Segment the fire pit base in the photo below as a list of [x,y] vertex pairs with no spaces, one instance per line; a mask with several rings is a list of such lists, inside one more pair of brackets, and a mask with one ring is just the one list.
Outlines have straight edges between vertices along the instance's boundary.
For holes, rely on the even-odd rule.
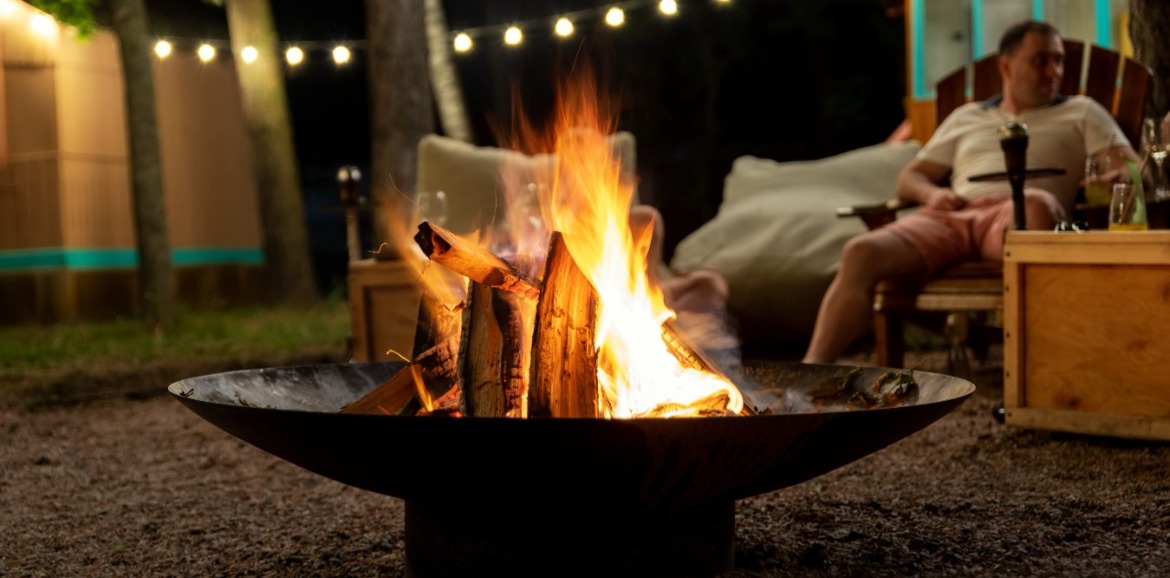
[[567,510],[563,502],[540,508],[511,508],[503,507],[470,509],[454,500],[449,505],[406,500],[405,520],[407,573],[411,578],[494,576],[528,577],[544,576],[637,578],[658,577],[711,577],[732,570],[734,559],[734,501],[726,500],[675,512],[650,511],[642,507],[618,504],[577,507]]

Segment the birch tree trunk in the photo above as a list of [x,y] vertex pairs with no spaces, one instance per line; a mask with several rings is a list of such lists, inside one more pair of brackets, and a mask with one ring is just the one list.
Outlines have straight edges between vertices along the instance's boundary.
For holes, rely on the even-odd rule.
[[371,129],[370,193],[375,207],[375,230],[380,244],[392,230],[390,222],[405,211],[406,199],[414,197],[416,181],[417,147],[422,136],[434,132],[434,110],[427,66],[427,46],[424,31],[424,12],[422,3],[412,0],[366,0],[367,33],[369,52],[369,70]]
[[152,38],[149,32],[148,14],[143,0],[111,0],[109,4],[114,29],[118,37],[125,88],[125,102],[127,117],[127,130],[130,152],[132,198],[138,258],[138,305],[140,315],[158,331],[165,330],[173,321],[176,298],[175,281],[168,235],[152,63]]
[[425,25],[429,58],[431,83],[435,98],[444,135],[469,143],[473,141],[469,120],[464,104],[463,95],[457,72],[451,58],[451,45],[449,39],[449,33],[441,0],[425,0]]
[[[283,63],[278,48],[278,40],[269,0],[227,0],[226,9],[231,44],[245,115],[250,131],[257,175],[264,247],[270,294],[274,299],[286,303],[304,304],[314,302],[318,297],[309,250],[308,234],[283,74]],[[249,46],[256,50],[256,60],[248,64],[242,59],[242,51]]]

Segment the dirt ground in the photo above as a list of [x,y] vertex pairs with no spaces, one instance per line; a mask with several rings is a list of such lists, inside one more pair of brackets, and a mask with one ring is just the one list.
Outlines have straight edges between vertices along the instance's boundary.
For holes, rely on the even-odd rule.
[[[9,403],[0,408],[0,576],[319,576],[324,577],[405,576],[402,501],[349,487],[288,464],[211,426],[169,397],[162,382],[143,395],[129,386],[84,403],[32,409]],[[735,578],[807,576],[1170,576],[1170,444],[1022,430],[996,423],[991,414],[1001,395],[1000,368],[993,363],[973,376],[978,391],[957,410],[931,426],[883,450],[803,484],[737,502]]]

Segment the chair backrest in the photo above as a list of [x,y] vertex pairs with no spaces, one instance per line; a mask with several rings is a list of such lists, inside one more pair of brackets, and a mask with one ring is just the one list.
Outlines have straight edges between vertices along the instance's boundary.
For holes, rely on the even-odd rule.
[[[1065,73],[1060,90],[1064,94],[1082,94],[1095,99],[1112,114],[1135,149],[1140,146],[1141,128],[1152,85],[1150,70],[1144,65],[1115,51],[1095,45],[1089,45],[1088,65],[1084,67],[1085,43],[1076,40],[1064,39],[1065,59]],[[957,108],[966,102],[984,100],[1000,92],[1002,87],[997,65],[998,54],[991,54],[977,61],[971,67],[972,81],[970,95],[967,89],[968,72],[966,67],[961,67],[943,78],[936,84],[935,127]]]

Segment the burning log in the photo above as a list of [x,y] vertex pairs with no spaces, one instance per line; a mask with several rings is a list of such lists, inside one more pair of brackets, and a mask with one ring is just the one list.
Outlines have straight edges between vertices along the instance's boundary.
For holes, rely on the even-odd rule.
[[526,305],[521,296],[473,281],[465,314],[469,321],[464,340],[466,356],[462,386],[461,413],[467,416],[496,417],[526,417],[525,395],[527,388],[525,371],[527,343],[524,332],[524,323],[521,308]]
[[598,299],[595,289],[573,260],[559,232],[553,232],[545,266],[543,286],[537,306],[533,338],[533,355],[528,400],[528,414],[534,417],[598,417],[597,353],[594,344],[598,312]]
[[407,412],[417,395],[415,367],[411,364],[404,367],[397,372],[389,379],[357,400],[343,407],[340,412],[344,414],[355,414],[359,413],[374,414],[397,415]]
[[427,222],[422,222],[414,238],[419,247],[429,259],[486,286],[498,288],[520,294],[534,300],[539,298],[540,290],[538,286],[513,269],[509,264],[485,249],[478,246],[441,227]]
[[341,413],[376,413],[392,415],[414,414],[420,410],[435,411],[444,399],[447,406],[458,406],[458,385],[461,368],[457,351],[463,331],[461,308],[449,309],[428,293],[421,297],[411,362],[390,378],[357,400],[342,408]]
[[[442,397],[453,388],[458,386],[462,368],[459,350],[462,338],[465,334],[464,311],[466,307],[465,303],[455,307],[449,307],[432,295],[424,292],[420,302],[418,320],[412,353],[412,363],[420,367],[421,383],[430,398]],[[429,399],[425,405],[430,406]]]

